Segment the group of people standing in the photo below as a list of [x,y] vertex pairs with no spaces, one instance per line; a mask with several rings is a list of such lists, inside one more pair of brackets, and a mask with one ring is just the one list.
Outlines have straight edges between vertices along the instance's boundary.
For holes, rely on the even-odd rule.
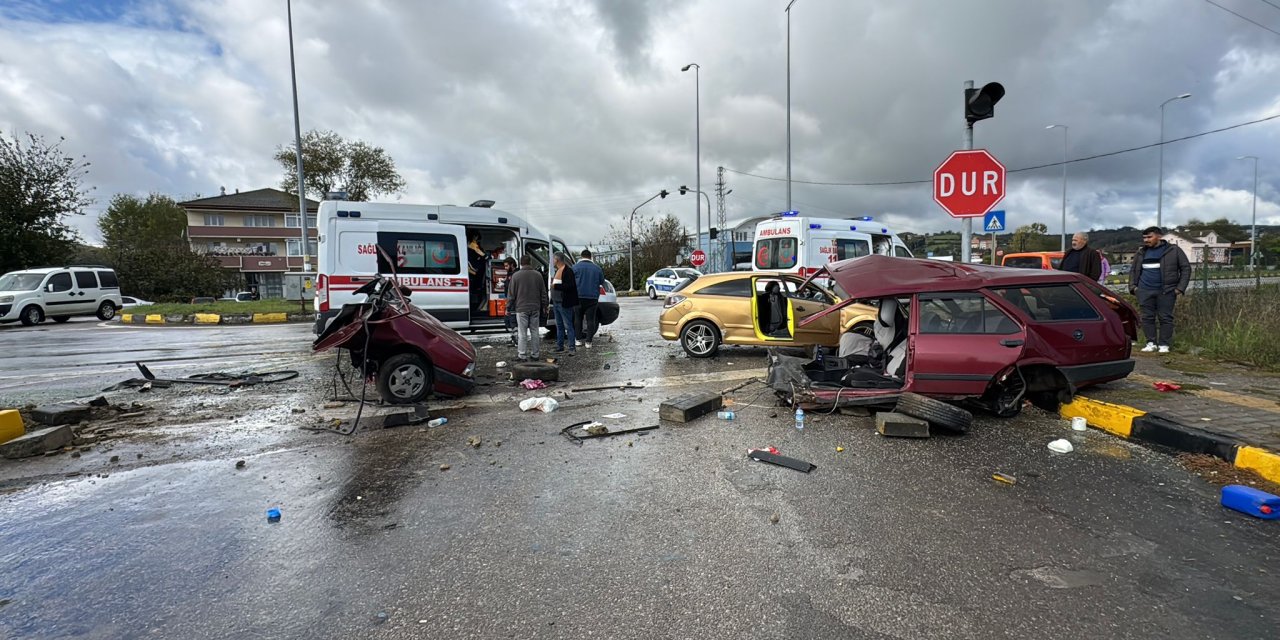
[[542,316],[550,305],[556,324],[556,353],[576,354],[576,346],[591,348],[593,338],[598,328],[597,307],[604,278],[602,269],[593,261],[591,251],[583,249],[580,260],[576,261],[563,252],[556,252],[553,261],[553,272],[549,288],[542,272],[535,268],[529,255],[522,256],[519,263],[520,269],[510,276],[507,285],[507,314],[515,316],[517,335],[518,360],[525,361],[539,359],[541,351],[538,330]]
[[[1174,310],[1177,297],[1185,294],[1191,277],[1191,267],[1185,251],[1163,239],[1163,230],[1157,226],[1145,228],[1142,234],[1142,245],[1135,255],[1129,275],[1128,291],[1137,297],[1143,331],[1147,341],[1142,352],[1169,353],[1174,325]],[[1099,282],[1106,275],[1105,260],[1100,251],[1088,246],[1088,234],[1081,232],[1073,236],[1070,250],[1064,255],[1059,269],[1079,273]]]

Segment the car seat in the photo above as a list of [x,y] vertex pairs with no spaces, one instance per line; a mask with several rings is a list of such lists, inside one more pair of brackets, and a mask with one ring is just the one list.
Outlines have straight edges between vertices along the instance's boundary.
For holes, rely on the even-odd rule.
[[907,318],[896,298],[888,298],[881,300],[874,331],[876,341],[883,346],[888,360],[884,373],[889,376],[900,377],[905,367],[907,347]]

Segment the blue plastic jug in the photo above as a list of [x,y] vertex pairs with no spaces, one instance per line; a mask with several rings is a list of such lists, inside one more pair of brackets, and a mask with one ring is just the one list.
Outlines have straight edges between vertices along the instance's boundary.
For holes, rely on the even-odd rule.
[[1273,520],[1280,519],[1280,497],[1254,488],[1240,485],[1230,485],[1223,487],[1221,494],[1221,504],[1226,507],[1263,519]]

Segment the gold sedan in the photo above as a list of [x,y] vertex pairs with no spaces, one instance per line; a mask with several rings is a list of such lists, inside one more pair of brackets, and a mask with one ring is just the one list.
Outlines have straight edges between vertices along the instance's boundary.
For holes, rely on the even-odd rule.
[[814,283],[804,284],[803,279],[795,275],[764,272],[732,272],[706,275],[685,283],[667,296],[660,319],[660,332],[666,340],[679,340],[688,356],[701,358],[714,356],[721,344],[763,346],[819,345],[837,347],[842,333],[851,330],[871,335],[876,308],[862,304],[854,304],[800,328],[801,321],[841,301],[837,294]]

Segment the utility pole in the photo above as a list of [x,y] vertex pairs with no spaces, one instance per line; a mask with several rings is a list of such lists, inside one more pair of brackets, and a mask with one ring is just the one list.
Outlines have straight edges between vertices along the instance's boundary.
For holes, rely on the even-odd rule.
[[293,106],[295,133],[297,184],[299,200],[299,207],[301,234],[300,247],[303,265],[302,269],[305,274],[311,271],[306,204],[304,183],[303,162],[297,87],[291,12],[291,0],[287,0],[287,12]]
[[[962,228],[961,251],[961,262],[966,265],[970,263],[971,248],[970,245],[972,236],[973,222],[973,217],[965,217]],[[966,119],[963,149],[968,150],[973,150],[973,122]],[[970,80],[964,82],[964,88],[967,92],[974,89],[974,82]]]
[[[717,178],[716,185],[717,201],[718,245],[716,249],[717,257],[717,264],[720,268],[724,268],[727,264],[725,260],[725,234],[729,231],[725,228],[727,223],[726,218],[725,195],[724,166],[717,167]],[[732,270],[731,263],[728,268]]]

